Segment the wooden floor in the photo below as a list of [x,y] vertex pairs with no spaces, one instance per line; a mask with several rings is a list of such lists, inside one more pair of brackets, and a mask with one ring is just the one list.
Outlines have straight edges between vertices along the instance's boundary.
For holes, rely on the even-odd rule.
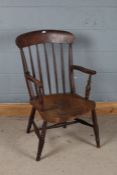
[[[30,111],[31,109],[31,105],[27,103],[12,103],[6,104],[8,103],[4,104],[6,103],[2,104],[1,102],[0,107],[0,116],[9,116],[11,117],[16,116],[20,117],[29,116]],[[112,116],[112,115],[116,116],[117,114],[117,102],[97,102],[96,105],[96,110],[98,115],[105,116],[109,115]]]

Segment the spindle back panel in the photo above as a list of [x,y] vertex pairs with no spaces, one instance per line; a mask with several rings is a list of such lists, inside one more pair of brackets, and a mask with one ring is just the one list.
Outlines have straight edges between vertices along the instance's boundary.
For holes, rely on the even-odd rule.
[[[66,93],[71,91],[71,85],[70,72],[69,68],[72,63],[72,49],[73,35],[70,33],[65,31],[49,30],[40,30],[42,31],[31,32],[18,36],[16,40],[16,43],[20,49],[21,53],[22,61],[24,70],[24,74],[28,72],[31,75],[42,82],[44,91],[44,94],[51,94]],[[32,88],[33,95],[29,94],[32,96],[38,95],[38,91],[36,87],[28,84],[28,80],[27,82],[27,86],[31,86],[28,88]]]

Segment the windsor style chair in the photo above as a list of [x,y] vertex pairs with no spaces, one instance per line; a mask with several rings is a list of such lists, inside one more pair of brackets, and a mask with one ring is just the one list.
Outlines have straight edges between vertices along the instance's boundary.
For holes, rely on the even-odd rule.
[[[39,30],[22,34],[16,38],[16,43],[20,50],[24,72],[26,82],[30,98],[30,103],[32,106],[32,108],[27,128],[27,133],[29,133],[33,124],[35,133],[39,139],[39,143],[38,148],[36,160],[39,161],[41,157],[42,150],[44,145],[45,138],[47,129],[62,127],[66,128],[67,125],[79,123],[92,127],[94,131],[96,142],[97,147],[100,147],[99,131],[96,114],[95,107],[95,102],[90,100],[89,99],[90,92],[91,88],[91,79],[92,75],[96,74],[96,71],[87,69],[77,65],[73,65],[72,50],[72,46],[74,38],[73,34],[69,32],[65,31],[53,30]],[[88,79],[85,92],[85,97],[78,96],[75,91],[74,74],[74,70],[77,70],[87,74],[88,75]],[[37,110],[42,118],[43,122],[42,126],[39,128],[34,120],[35,114]],[[92,125],[79,117],[88,112],[91,112],[92,120]]]

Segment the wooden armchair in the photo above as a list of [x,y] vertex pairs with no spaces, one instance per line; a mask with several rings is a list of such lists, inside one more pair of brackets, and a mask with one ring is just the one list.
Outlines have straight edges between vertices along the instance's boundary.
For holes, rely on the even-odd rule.
[[[41,156],[42,150],[44,145],[45,137],[47,129],[62,127],[66,128],[67,125],[79,123],[92,127],[93,127],[96,141],[97,147],[100,147],[99,131],[98,126],[95,109],[95,102],[90,100],[89,101],[89,96],[91,88],[91,79],[92,75],[96,74],[96,71],[87,69],[77,65],[73,65],[72,52],[72,45],[74,38],[73,34],[69,32],[65,31],[53,30],[42,30],[26,33],[21,35],[16,38],[16,43],[20,50],[24,72],[25,79],[30,97],[30,103],[32,106],[32,110],[30,115],[28,124],[27,129],[27,133],[29,133],[32,125],[33,125],[35,133],[39,139],[39,143],[38,148],[36,160],[39,161]],[[85,97],[82,97],[75,93],[74,77],[74,70],[80,71],[89,75],[88,81],[86,86]],[[34,120],[35,112],[37,110],[42,118],[43,122],[42,127],[38,128]],[[80,118],[79,117],[88,112],[91,112],[92,120],[92,124],[88,123]],[[65,55],[68,51],[68,53],[65,59]],[[64,46],[66,50],[64,51]]]

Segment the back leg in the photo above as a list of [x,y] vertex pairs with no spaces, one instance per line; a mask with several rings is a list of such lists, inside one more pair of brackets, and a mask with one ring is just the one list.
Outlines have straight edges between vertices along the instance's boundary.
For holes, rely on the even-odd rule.
[[46,129],[47,123],[45,120],[42,125],[42,129],[40,133],[40,137],[39,141],[37,154],[36,161],[40,161],[41,155],[44,145],[46,133]]
[[35,116],[36,109],[33,107],[32,108],[28,122],[27,128],[26,132],[29,133],[30,133],[30,130]]
[[97,147],[100,148],[100,142],[99,133],[99,129],[97,120],[96,111],[94,110],[92,110],[92,115],[93,127],[96,141]]

